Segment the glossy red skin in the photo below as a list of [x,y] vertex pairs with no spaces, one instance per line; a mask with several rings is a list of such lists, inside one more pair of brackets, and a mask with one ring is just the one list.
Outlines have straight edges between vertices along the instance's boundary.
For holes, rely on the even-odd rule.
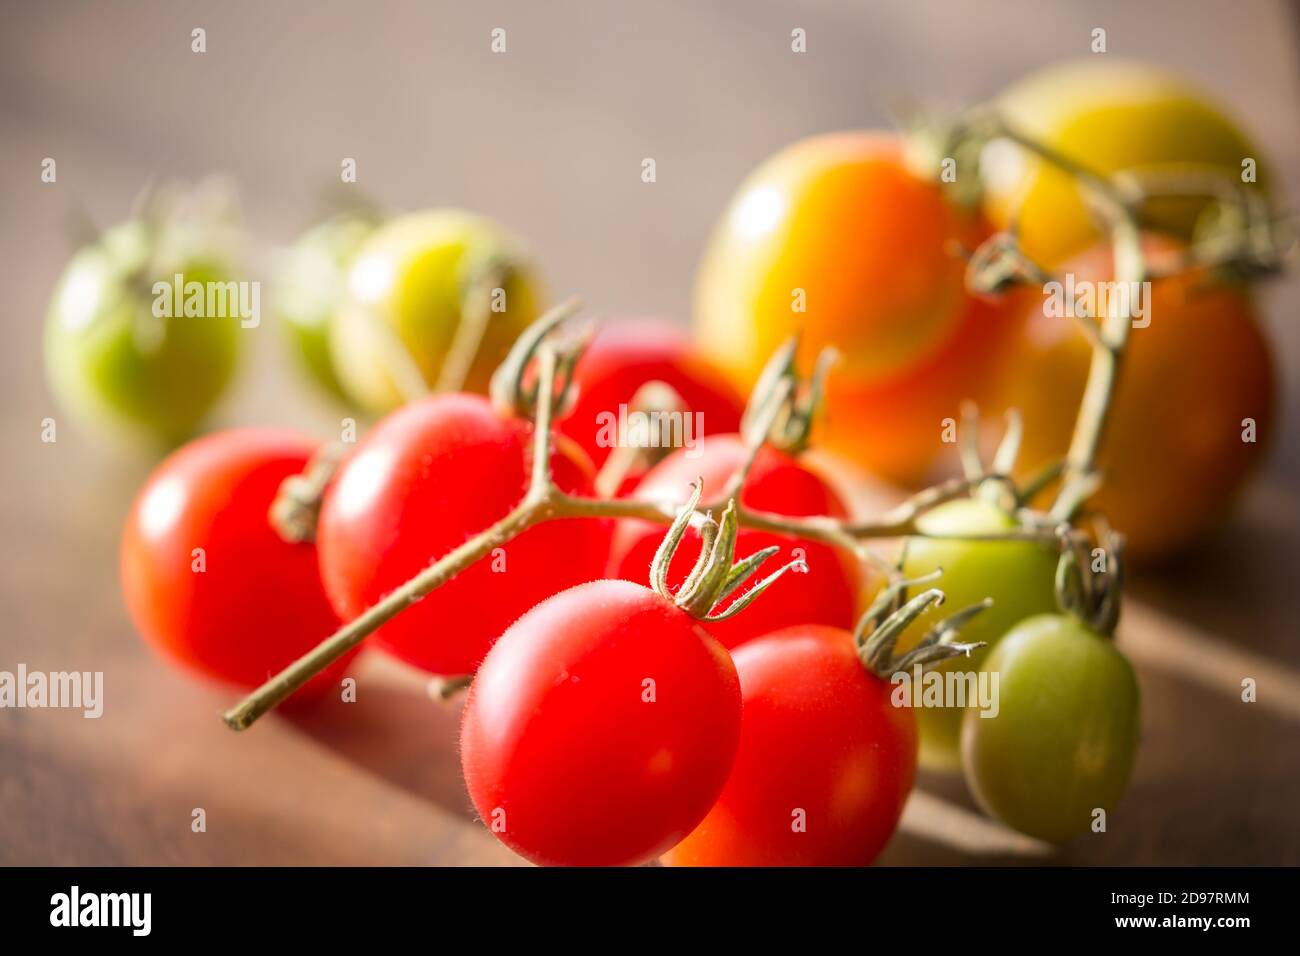
[[[636,865],[654,858],[689,834],[716,801],[735,756],[741,721],[739,684],[729,655],[694,619],[645,586],[604,579],[575,587],[539,604],[506,632],[487,656],[471,688],[462,721],[461,760],[468,791],[484,822],[505,824],[496,835],[517,853],[543,865]],[[646,679],[653,680],[654,701],[646,701]]]
[[[849,631],[817,626],[788,629],[746,644],[733,654],[742,689],[743,713],[740,744],[735,763],[717,804],[694,832],[662,858],[665,864],[683,866],[865,866],[875,859],[893,834],[916,775],[917,730],[911,709],[891,705],[891,684],[862,668]],[[805,832],[794,831],[795,808],[804,810]]]
[[[739,531],[735,558],[739,560],[773,544],[781,549],[754,577],[755,582],[798,555],[805,558],[808,574],[790,574],[738,615],[725,621],[705,625],[729,649],[745,641],[791,625],[812,623],[851,628],[863,580],[854,563],[831,547],[812,541],[750,530]],[[846,516],[844,504],[823,479],[786,454],[763,447],[740,495],[742,503],[756,510],[791,516]],[[737,434],[707,436],[700,445],[700,457],[689,457],[685,450],[676,451],[649,472],[630,496],[637,499],[686,503],[696,477],[704,478],[704,499],[715,500],[746,456],[743,443]],[[615,530],[611,550],[610,575],[642,583],[648,579],[649,567],[664,533],[662,527],[638,521],[621,521]],[[674,588],[684,581],[700,552],[699,533],[689,530],[670,566],[669,584]]]
[[[532,457],[532,428],[527,422],[499,415],[486,398],[461,393],[424,398],[392,413],[371,429],[344,462],[323,501],[317,531],[321,578],[337,614],[350,620],[430,564],[507,515],[520,502],[526,490]],[[609,522],[583,519],[550,522],[535,526],[504,545],[500,556],[491,554],[469,567],[376,631],[372,638],[378,646],[402,660],[433,673],[449,675],[472,673],[498,636],[528,608],[560,590],[601,576],[608,549]],[[591,495],[592,468],[583,453],[566,442],[558,442],[551,461],[557,486],[566,491]]]
[[[340,625],[321,587],[313,545],[285,543],[270,526],[268,512],[283,479],[301,472],[319,443],[291,432],[244,427],[218,432],[188,443],[161,463],[140,491],[127,518],[121,549],[121,574],[125,601],[133,622],[146,641],[165,656],[203,674],[246,687],[256,687],[330,635]],[[314,696],[337,684],[354,654],[350,654],[307,683],[294,699]],[[203,548],[204,572],[193,571],[195,548]]]
[[633,320],[603,325],[575,367],[574,380],[577,386],[575,405],[557,427],[581,446],[599,468],[612,449],[598,445],[599,415],[606,412],[617,416],[620,404],[629,404],[640,386],[658,379],[677,391],[691,413],[700,412],[705,434],[720,434],[738,431],[744,404],[742,397],[713,364],[697,354],[684,331],[667,322],[652,320]]

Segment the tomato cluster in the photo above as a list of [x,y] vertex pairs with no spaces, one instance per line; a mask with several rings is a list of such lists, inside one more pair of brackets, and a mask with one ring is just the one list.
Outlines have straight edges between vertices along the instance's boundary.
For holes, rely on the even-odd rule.
[[[471,801],[491,832],[540,864],[863,865],[877,858],[897,826],[920,764],[960,772],[987,813],[1043,841],[1070,840],[1119,804],[1134,766],[1140,719],[1138,681],[1112,639],[1119,599],[1119,529],[1137,558],[1166,557],[1210,530],[1259,454],[1242,429],[1268,433],[1276,383],[1247,291],[1208,266],[1185,267],[1213,211],[1208,203],[1155,202],[1143,215],[1142,253],[1151,270],[1150,322],[1130,330],[1096,466],[1102,487],[1079,508],[1046,510],[1041,495],[1091,486],[1066,460],[1097,351],[1076,320],[1051,313],[1032,287],[991,299],[969,289],[1017,284],[970,274],[960,252],[996,248],[1014,219],[1022,260],[972,260],[1097,286],[1113,279],[1115,254],[1042,156],[989,157],[982,197],[925,170],[904,135],[855,132],[814,137],[778,153],[742,184],[705,252],[698,274],[694,339],[658,321],[608,324],[581,346],[538,322],[542,286],[523,246],[497,225],[458,210],[340,216],[313,229],[284,257],[274,307],[315,377],[339,399],[381,418],[345,452],[308,502],[308,534],[292,534],[277,516],[297,477],[328,461],[320,441],[280,431],[234,428],[190,442],[161,463],[130,509],[120,562],[127,607],[140,633],[169,657],[205,675],[248,688],[263,686],[336,630],[432,675],[472,675],[461,725],[461,762]],[[162,322],[152,353],[139,350],[140,286],[159,259],[157,240],[125,227],[75,259],[56,294],[49,338],[53,387],[77,403],[111,391],[115,413],[178,439],[195,426],[229,373],[231,327]],[[1103,175],[1179,163],[1230,168],[1245,142],[1215,110],[1174,80],[1137,68],[1088,67],[1033,77],[1000,100],[1008,119],[1052,150]],[[956,460],[949,439],[965,398],[1022,413],[1024,423],[985,469],[976,440],[964,447],[965,474],[880,533],[904,539],[895,564],[863,561],[865,531],[843,484],[848,462],[906,486],[945,474]],[[296,704],[329,691],[350,666],[355,646],[297,686]],[[794,373],[827,347],[842,357],[821,393]],[[630,416],[664,414],[678,430],[624,433]],[[794,335],[799,353],[774,379],[769,357]],[[793,441],[789,424],[820,398],[826,409]],[[951,700],[951,688],[988,688],[994,700]],[[193,275],[225,275],[211,256],[187,264]],[[786,566],[755,585],[750,578],[776,554]],[[165,401],[177,378],[190,382],[189,403]],[[908,682],[932,679],[941,700],[932,704]],[[1078,557],[1090,533],[1098,540],[1092,565]]]
[[[953,201],[971,173],[950,155],[955,183],[920,168],[901,137],[878,133],[838,133],[802,140],[767,160],[743,183],[723,215],[699,267],[694,318],[699,343],[740,388],[750,388],[775,345],[796,330],[810,354],[832,345],[842,358],[827,387],[827,410],[819,441],[877,475],[908,486],[923,486],[952,461],[946,426],[964,398],[992,411],[1016,407],[1028,418],[1019,477],[1065,456],[1079,408],[1092,347],[1071,320],[1045,311],[1045,299],[1031,289],[991,301],[968,293],[954,248],[972,248],[996,231],[1014,228],[1017,245],[1037,266],[1085,285],[1110,280],[1112,251],[1075,176],[1004,140],[979,153],[981,194],[974,206]],[[1215,528],[1259,456],[1264,439],[1242,435],[1247,427],[1266,435],[1275,401],[1272,364],[1246,288],[1226,270],[1198,269],[1153,282],[1150,325],[1133,331],[1131,353],[1102,462],[1107,482],[1096,503],[1129,538],[1131,558],[1151,561],[1176,555]],[[1091,59],[1034,73],[995,99],[992,106],[1011,129],[1103,176],[1122,172],[1156,191],[1141,211],[1155,250],[1178,248],[1215,228],[1211,201],[1180,194],[1179,177],[1209,178],[1266,206],[1270,179],[1257,150],[1219,108],[1182,80],[1150,66]]]
[[[929,750],[949,749],[962,728],[978,780],[1020,746],[1015,727],[1043,725],[1035,711],[991,733],[960,710],[914,713],[894,699],[889,672],[867,666],[854,625],[862,593],[876,584],[834,548],[814,537],[737,528],[734,503],[717,524],[692,525],[702,484],[720,487],[745,468],[739,506],[764,515],[844,517],[847,511],[830,484],[798,456],[762,445],[750,461],[748,440],[725,434],[705,438],[692,460],[682,448],[650,470],[624,501],[683,505],[666,553],[661,526],[641,519],[570,518],[538,524],[503,543],[491,560],[475,562],[374,632],[370,645],[435,674],[475,674],[463,719],[461,751],[467,787],[482,818],[509,846],[538,863],[631,864],[661,856],[669,865],[864,864],[875,858],[893,832],[913,782],[923,733]],[[535,427],[478,396],[451,394],[421,399],[389,415],[347,453],[320,501],[315,542],[283,540],[269,518],[285,481],[309,469],[317,443],[292,434],[243,428],[217,433],[187,445],[162,464],[139,495],[123,538],[122,575],[128,606],[141,633],[173,658],[209,676],[251,687],[275,675],[342,622],[355,619],[416,574],[508,516],[529,493]],[[967,543],[923,536],[911,548],[903,573],[921,577],[938,562],[948,563],[953,600],[976,604],[993,591],[996,611],[962,625],[968,638],[990,645],[1023,616],[1050,609],[1055,560],[1035,542]],[[1006,528],[1011,519],[985,501],[952,501],[926,514],[926,534],[965,534]],[[561,430],[580,426],[562,418],[552,439],[549,474],[559,492],[591,499],[593,465]],[[774,595],[750,603],[759,589],[700,569],[734,561],[751,571],[777,551],[793,559],[795,572]],[[1032,833],[1060,839],[1079,816],[1077,799],[1064,825],[1017,817],[1034,798],[971,783],[990,811]],[[1114,802],[1126,779],[1132,720],[1112,729],[1117,755],[1091,790]],[[1073,705],[1073,717],[1094,713],[1117,664],[1101,662]],[[999,667],[1031,675],[1012,685],[1032,709],[1035,671],[1050,667],[1029,649]],[[348,670],[349,653],[301,687],[295,702],[325,692]],[[928,638],[898,628],[888,648],[905,657],[946,632],[938,616]],[[715,589],[701,609],[684,596],[701,586]],[[693,496],[683,499],[690,472],[699,471]],[[1004,658],[1026,641],[1011,635]],[[1068,777],[1069,750],[1055,757]],[[929,621],[928,603],[912,614]]]

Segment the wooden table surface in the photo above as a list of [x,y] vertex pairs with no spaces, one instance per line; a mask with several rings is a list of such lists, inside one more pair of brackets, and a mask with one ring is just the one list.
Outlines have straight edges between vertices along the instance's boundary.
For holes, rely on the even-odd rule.
[[[1033,2],[673,2],[645,3],[234,3],[6,4],[0,11],[0,262],[6,303],[0,359],[0,670],[103,670],[106,708],[100,721],[57,710],[0,710],[0,863],[161,864],[518,863],[472,821],[456,768],[456,707],[430,702],[417,675],[372,656],[357,664],[361,698],[296,720],[273,718],[238,736],[216,720],[233,693],[193,681],[157,661],[134,636],[120,600],[115,558],[124,511],[151,464],[62,418],[43,384],[40,331],[51,286],[67,258],[64,223],[79,204],[102,224],[122,217],[146,179],[228,172],[240,183],[253,229],[281,241],[307,222],[344,156],[356,157],[363,190],[398,207],[461,204],[502,220],[532,241],[557,294],[580,291],[597,311],[686,317],[694,264],[709,227],[742,174],[779,146],[814,131],[885,123],[887,105],[907,96],[951,106],[983,97],[1034,66],[1085,53],[1092,26],[1107,28],[1110,56],[1140,56],[1186,71],[1217,93],[1262,144],[1273,173],[1293,198],[1300,194],[1295,19],[1279,2],[1107,2],[1071,6]],[[959,782],[926,776],[884,861],[894,864],[1035,861],[1201,864],[1300,863],[1300,587],[1300,446],[1296,433],[1300,285],[1288,278],[1265,294],[1269,331],[1289,381],[1272,456],[1219,541],[1172,569],[1137,576],[1120,640],[1137,662],[1144,697],[1143,742],[1133,787],[1106,832],[1047,855],[975,816]],[[216,421],[289,424],[331,435],[337,418],[294,374],[269,322],[249,334],[250,361]],[[508,54],[489,54],[489,30],[507,28]],[[656,158],[659,182],[647,187],[638,178],[643,157]],[[1241,677],[1258,679],[1258,703],[1239,701]],[[808,54],[788,52],[793,27],[807,29]],[[59,418],[58,442],[40,442],[41,419]],[[190,53],[190,29],[207,29],[208,53]],[[40,182],[40,162],[57,158],[58,183]],[[206,810],[207,833],[191,832],[191,811]]]

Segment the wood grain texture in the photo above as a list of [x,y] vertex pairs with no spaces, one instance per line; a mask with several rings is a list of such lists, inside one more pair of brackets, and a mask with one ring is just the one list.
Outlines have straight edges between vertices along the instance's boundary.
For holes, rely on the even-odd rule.
[[[532,241],[557,296],[576,290],[605,313],[686,316],[695,257],[737,180],[772,150],[810,132],[885,122],[887,105],[903,96],[951,106],[980,98],[1033,67],[1085,52],[1090,28],[1106,26],[1112,55],[1145,57],[1188,72],[1214,91],[1258,138],[1287,193],[1300,196],[1296,37],[1289,7],[1273,2],[924,2],[562,3],[5,4],[0,10],[0,265],[5,279],[0,360],[0,609],[0,669],[104,670],[106,714],[98,721],[56,711],[0,711],[0,863],[134,864],[517,863],[473,822],[456,769],[456,706],[429,702],[418,676],[373,657],[359,663],[360,702],[329,704],[308,719],[271,719],[238,737],[216,720],[231,693],[191,681],[152,658],[134,636],[117,593],[116,552],[121,521],[150,464],[62,420],[57,444],[40,443],[40,419],[57,413],[43,383],[40,333],[49,292],[66,259],[63,224],[78,202],[103,224],[121,217],[146,179],[227,171],[239,181],[255,231],[283,241],[309,220],[344,156],[357,157],[362,188],[395,207],[460,204],[498,218]],[[1144,738],[1135,783],[1106,835],[1086,838],[1045,858],[1065,862],[1211,864],[1300,862],[1300,717],[1296,705],[1300,660],[1295,569],[1300,563],[1300,442],[1295,429],[1300,360],[1299,286],[1290,278],[1266,292],[1269,329],[1287,376],[1285,411],[1270,461],[1219,541],[1170,570],[1139,576],[1121,638],[1136,659],[1144,696]],[[1025,844],[974,819],[959,781],[928,777],[884,860],[894,864],[1039,861]],[[296,377],[268,323],[250,334],[250,361],[217,421],[282,423],[331,434],[336,418]],[[1259,678],[1260,703],[1242,705],[1234,690],[1243,675]],[[508,28],[509,54],[491,56],[487,38],[493,26]],[[807,29],[809,53],[790,55],[789,30]],[[58,185],[40,183],[40,160],[58,158]],[[206,27],[209,53],[189,52],[191,27]],[[658,183],[639,182],[642,158],[657,159]],[[194,807],[208,811],[207,833],[190,832]]]

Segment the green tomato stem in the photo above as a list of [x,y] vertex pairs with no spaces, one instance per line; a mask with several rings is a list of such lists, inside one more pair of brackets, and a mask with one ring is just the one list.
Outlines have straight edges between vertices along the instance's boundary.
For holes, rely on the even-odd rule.
[[272,678],[223,715],[223,721],[233,730],[244,730],[303,686],[307,681],[344,655],[381,626],[471,565],[507,543],[539,520],[539,510],[534,502],[526,500],[507,516],[481,534],[462,544],[406,582]]
[[[1018,132],[999,120],[991,123],[991,136],[1009,141],[1078,180],[1109,229],[1114,259],[1114,281],[1121,284],[1140,283],[1147,278],[1147,266],[1142,249],[1138,211],[1143,196],[1135,183],[1119,177],[1107,177]],[[1120,307],[1118,296],[1108,298],[1108,310],[1094,333],[1088,335],[1092,350],[1092,359],[1064,468],[1062,489],[1087,478],[1094,471],[1118,380],[1132,319],[1128,310]],[[1062,497],[1052,506],[1052,517],[1069,521],[1081,502]]]
[[481,351],[492,316],[493,297],[496,289],[505,287],[515,269],[515,263],[506,256],[495,256],[475,266],[461,294],[460,320],[456,326],[451,343],[445,355],[433,390],[438,393],[456,392],[462,390]]

